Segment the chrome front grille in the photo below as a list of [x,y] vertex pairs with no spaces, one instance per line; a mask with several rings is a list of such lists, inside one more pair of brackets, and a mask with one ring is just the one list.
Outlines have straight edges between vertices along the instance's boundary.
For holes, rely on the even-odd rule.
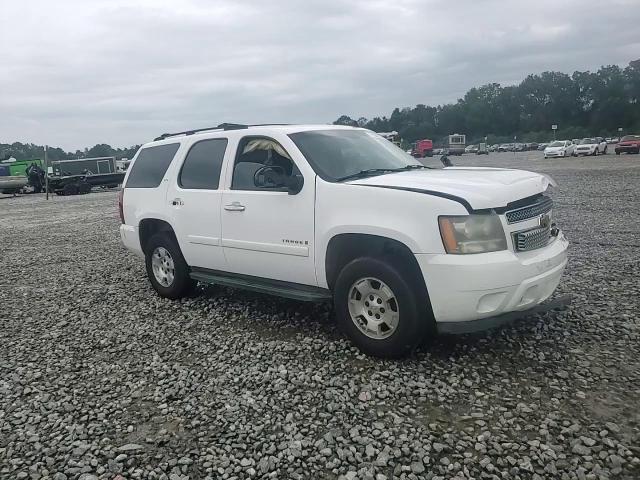
[[511,224],[527,220],[539,216],[548,212],[553,208],[553,202],[550,197],[542,196],[535,203],[507,211],[506,214],[507,223]]
[[516,251],[529,251],[544,247],[548,244],[551,238],[551,229],[550,225],[546,225],[523,231],[513,233],[513,243]]

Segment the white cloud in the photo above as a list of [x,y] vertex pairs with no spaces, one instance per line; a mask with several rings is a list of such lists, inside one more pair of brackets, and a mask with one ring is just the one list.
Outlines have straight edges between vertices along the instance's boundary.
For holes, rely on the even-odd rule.
[[460,2],[404,0],[389,1],[285,0],[260,1],[208,0],[4,0],[0,5],[0,142],[19,140],[60,145],[70,150],[102,142],[118,146],[144,142],[164,131],[210,125],[225,121],[250,122],[330,122],[342,114],[371,116],[389,114],[393,107],[454,101],[470,87],[493,81],[508,83],[520,81],[525,75],[551,69],[566,71],[595,69],[604,64],[624,64],[638,56],[637,26],[640,22],[640,1],[625,0],[609,7],[590,0],[560,2],[549,0],[529,1],[468,0]]

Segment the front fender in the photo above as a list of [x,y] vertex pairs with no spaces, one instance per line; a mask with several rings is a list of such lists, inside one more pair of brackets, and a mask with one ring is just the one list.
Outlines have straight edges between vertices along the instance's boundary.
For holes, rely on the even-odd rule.
[[364,234],[387,238],[402,243],[413,253],[445,253],[439,231],[438,215],[464,215],[468,213],[461,204],[448,199],[415,192],[340,183],[329,183],[318,179],[316,197],[316,229],[315,236],[316,256],[315,261],[317,282],[320,286],[327,287],[325,259],[328,246],[332,238],[341,234]]

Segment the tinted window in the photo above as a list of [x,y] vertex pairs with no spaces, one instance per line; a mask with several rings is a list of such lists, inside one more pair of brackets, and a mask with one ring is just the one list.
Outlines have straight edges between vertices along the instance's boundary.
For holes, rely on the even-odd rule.
[[160,145],[141,149],[133,165],[126,184],[126,188],[154,188],[158,187],[164,176],[179,147],[179,143],[174,144]]
[[182,188],[189,189],[218,189],[221,170],[222,165],[227,144],[227,139],[220,138],[201,141],[194,144],[189,151],[183,164],[179,178],[179,184]]
[[274,140],[264,137],[246,137],[241,140],[238,149],[234,169],[231,188],[234,190],[257,190],[286,191],[286,188],[276,188],[256,187],[255,182],[256,172],[266,166],[272,166],[283,172],[284,176],[289,176],[300,173],[288,154],[280,144]]

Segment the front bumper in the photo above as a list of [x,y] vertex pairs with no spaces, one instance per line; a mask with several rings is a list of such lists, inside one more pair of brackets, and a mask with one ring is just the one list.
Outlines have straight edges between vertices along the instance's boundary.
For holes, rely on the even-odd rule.
[[638,153],[640,150],[640,145],[636,146],[616,146],[615,148],[615,152],[618,153]]
[[472,255],[417,254],[416,257],[424,277],[437,325],[450,322],[466,322],[475,321],[512,312],[523,312],[540,304],[550,297],[559,283],[567,262],[567,253],[568,243],[561,231],[546,247],[526,252],[503,251]]
[[508,312],[493,317],[489,317],[477,320],[457,322],[441,322],[437,324],[437,329],[438,333],[447,334],[461,334],[474,333],[496,328],[521,320],[527,316],[547,312],[553,310],[565,310],[571,302],[571,296],[567,295],[551,300],[547,301],[524,311]]
[[575,154],[580,155],[592,155],[595,153],[595,149],[577,149],[575,152]]
[[130,251],[142,258],[144,258],[144,254],[141,247],[138,231],[138,228],[130,225],[122,224],[120,227],[120,234],[123,245]]
[[552,151],[550,152],[544,152],[544,155],[547,157],[564,157],[569,155],[564,151]]

